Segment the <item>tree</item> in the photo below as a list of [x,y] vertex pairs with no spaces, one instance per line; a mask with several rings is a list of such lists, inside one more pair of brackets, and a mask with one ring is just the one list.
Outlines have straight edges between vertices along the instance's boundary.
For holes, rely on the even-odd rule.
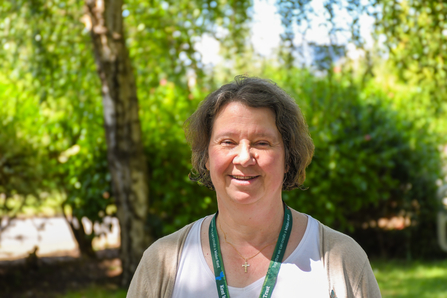
[[[16,115],[24,118],[14,124],[15,132],[27,137],[33,146],[39,147],[43,157],[38,165],[45,174],[39,181],[35,192],[45,191],[51,194],[56,191],[64,198],[63,207],[71,206],[72,212],[65,214],[75,236],[85,234],[85,228],[80,220],[86,214],[96,214],[91,220],[99,223],[103,216],[98,215],[98,210],[90,203],[87,212],[78,212],[75,194],[79,194],[81,183],[78,176],[89,166],[96,152],[100,152],[104,142],[100,109],[98,105],[100,97],[94,92],[101,86],[95,79],[94,65],[88,47],[90,41],[87,34],[83,33],[84,26],[79,20],[82,15],[82,7],[75,1],[7,1],[0,4],[1,23],[0,32],[3,45],[0,49],[0,62],[5,74],[4,84],[15,91],[13,98],[3,97],[4,102],[15,101],[21,112]],[[92,248],[88,241],[79,241],[79,247],[82,255],[91,256]],[[23,113],[23,107],[27,107],[27,113]],[[6,113],[10,104],[5,105]],[[98,173],[90,173],[92,177]],[[63,212],[70,208],[62,208]],[[29,180],[30,186],[34,180]],[[85,237],[92,238],[93,234]]]
[[92,39],[95,59],[99,76],[101,80],[104,115],[104,124],[106,135],[109,168],[111,173],[113,190],[118,211],[117,213],[121,230],[121,255],[123,274],[123,279],[126,283],[130,280],[143,252],[153,240],[151,233],[147,230],[146,221],[149,204],[148,173],[145,154],[144,155],[139,114],[136,84],[125,42],[122,13],[122,1],[85,1],[91,26],[90,30]]
[[[149,206],[148,174],[143,147],[138,110],[137,87],[127,48],[123,22],[123,1],[96,1],[86,0],[86,7],[98,73],[101,80],[104,112],[104,122],[106,133],[108,160],[121,229],[121,257],[123,264],[123,284],[129,282],[143,252],[153,240],[152,234],[148,229],[147,221]],[[181,46],[192,56],[185,55],[185,61],[180,61],[186,66],[190,65],[195,72],[201,71],[197,64],[199,59],[193,57],[193,41],[188,39],[187,44]],[[200,15],[199,9],[209,3],[198,1],[194,13]],[[235,9],[244,6],[233,1],[228,8]],[[187,21],[182,24],[187,28],[192,25]],[[235,36],[241,33],[236,30],[230,35]],[[239,24],[237,21],[229,24],[230,27]],[[210,4],[212,8],[218,5]],[[240,24],[246,20],[239,20]],[[202,14],[203,19],[208,18]]]
[[[1,28],[3,46],[0,50],[2,68],[10,71],[14,79],[23,83],[31,93],[37,94],[41,107],[53,115],[47,136],[51,141],[47,153],[52,161],[48,165],[59,182],[52,185],[67,194],[66,204],[71,206],[78,222],[84,215],[98,219],[92,212],[77,212],[77,207],[92,205],[78,203],[86,200],[86,193],[80,191],[90,178],[81,173],[88,173],[88,168],[102,142],[94,127],[103,122],[90,112],[97,110],[99,90],[102,90],[109,166],[112,174],[113,192],[117,205],[121,227],[123,270],[123,285],[128,283],[142,253],[152,240],[153,211],[149,210],[148,178],[139,121],[137,97],[141,94],[145,96],[162,81],[172,81],[189,96],[193,91],[188,83],[187,73],[193,74],[199,82],[203,76],[202,65],[194,46],[204,33],[215,34],[219,26],[229,28],[229,33],[219,38],[230,45],[240,45],[243,39],[249,1],[232,1],[217,3],[213,1],[187,1],[163,2],[130,1],[124,5],[119,1],[85,1],[84,14],[82,5],[77,1],[17,1],[2,3],[0,12],[2,16]],[[94,78],[93,60],[96,62],[100,80]],[[137,64],[135,80],[130,60]],[[89,236],[79,230],[80,239]],[[90,41],[86,34],[92,29]],[[64,163],[59,160],[59,156],[65,156]],[[76,146],[82,147],[79,153],[75,150]],[[86,138],[93,141],[83,143]],[[68,114],[70,118],[59,117]],[[129,26],[124,30],[123,23]]]
[[447,6],[445,2],[430,0],[431,1],[411,0],[400,1],[380,0],[375,4],[381,7],[381,16],[376,21],[377,34],[386,37],[382,44],[389,51],[391,60],[398,70],[402,80],[414,84],[422,85],[429,90],[433,103],[439,106],[440,102],[447,102],[447,86],[446,82],[447,70],[447,18]]
[[[358,48],[366,51],[366,58],[373,55],[389,60],[396,68],[402,80],[413,84],[423,84],[425,89],[428,89],[433,102],[439,107],[438,113],[443,113],[442,107],[438,103],[446,101],[447,87],[446,83],[447,67],[446,63],[447,21],[447,5],[441,1],[405,0],[401,1],[389,0],[377,0],[364,2],[356,0],[343,1],[335,0],[324,1],[321,6],[316,9],[316,2],[308,0],[278,0],[277,4],[285,31],[282,37],[285,55],[285,62],[289,64],[302,54],[302,43],[306,43],[308,37],[307,32],[317,26],[325,27],[328,34],[327,50],[326,54],[328,60],[332,61],[330,51],[335,51],[337,46],[346,47],[347,43],[352,43]],[[361,34],[362,18],[368,16],[374,18],[374,32],[372,32],[376,44],[374,48],[365,48],[365,36]],[[365,61],[369,66],[365,68],[367,75],[372,76],[372,68],[371,61]],[[297,36],[301,38],[301,43],[297,44]]]

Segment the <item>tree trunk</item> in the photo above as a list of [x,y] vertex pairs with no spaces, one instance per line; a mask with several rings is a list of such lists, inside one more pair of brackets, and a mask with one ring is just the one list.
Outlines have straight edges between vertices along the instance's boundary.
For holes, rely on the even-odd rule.
[[138,111],[138,104],[136,84],[124,38],[122,10],[122,0],[86,0],[86,12],[91,22],[91,34],[94,50],[95,61],[102,86],[104,117],[108,156],[108,161],[112,179],[112,185],[117,207],[117,215],[120,223],[121,233],[121,250],[120,255],[122,262],[122,286],[128,285],[144,251],[152,242],[152,238],[146,224],[149,204],[148,173],[141,137],[141,128]]

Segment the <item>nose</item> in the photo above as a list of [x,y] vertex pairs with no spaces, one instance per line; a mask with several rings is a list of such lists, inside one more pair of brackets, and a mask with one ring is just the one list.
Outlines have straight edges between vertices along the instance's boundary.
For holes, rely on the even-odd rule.
[[239,164],[245,167],[252,165],[254,165],[256,162],[254,154],[251,151],[250,145],[246,143],[240,143],[235,149],[237,150],[236,155],[233,160],[234,165],[235,164]]

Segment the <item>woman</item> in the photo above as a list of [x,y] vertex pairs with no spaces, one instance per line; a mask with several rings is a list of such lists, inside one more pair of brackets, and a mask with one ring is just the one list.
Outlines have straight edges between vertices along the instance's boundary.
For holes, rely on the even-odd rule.
[[284,204],[281,197],[282,191],[300,187],[305,180],[305,169],[311,161],[314,148],[305,122],[300,110],[292,98],[270,81],[242,76],[209,95],[185,124],[186,136],[192,147],[193,179],[216,191],[218,213],[202,219],[154,243],[145,253],[139,265],[129,288],[128,297],[282,297],[380,297],[380,292],[366,255],[354,240],[321,224],[310,216],[291,209]]

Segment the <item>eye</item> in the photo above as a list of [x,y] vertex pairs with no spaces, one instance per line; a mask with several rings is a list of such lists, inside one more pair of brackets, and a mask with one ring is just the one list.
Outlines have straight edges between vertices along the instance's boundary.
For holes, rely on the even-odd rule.
[[270,143],[267,141],[259,141],[255,143],[257,144],[256,145],[264,147],[265,146],[270,146]]
[[224,145],[227,146],[235,144],[235,142],[229,139],[225,139],[220,142],[223,146]]

